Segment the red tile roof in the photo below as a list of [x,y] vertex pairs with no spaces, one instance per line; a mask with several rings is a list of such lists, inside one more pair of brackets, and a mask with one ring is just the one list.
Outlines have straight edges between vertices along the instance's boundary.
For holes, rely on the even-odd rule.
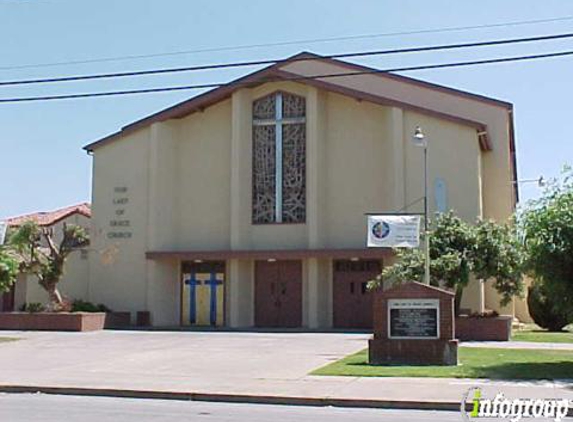
[[9,218],[6,221],[9,226],[18,226],[29,220],[35,221],[38,225],[46,227],[53,225],[62,220],[72,215],[77,213],[89,218],[91,218],[91,208],[89,203],[83,203],[48,212],[40,212]]

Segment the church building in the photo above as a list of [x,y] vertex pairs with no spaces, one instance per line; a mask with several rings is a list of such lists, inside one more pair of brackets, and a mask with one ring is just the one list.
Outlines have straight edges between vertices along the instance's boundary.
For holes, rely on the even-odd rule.
[[[199,325],[237,327],[366,328],[372,326],[372,298],[365,285],[393,260],[392,249],[366,247],[367,213],[421,212],[424,187],[422,150],[410,142],[417,126],[421,126],[428,140],[429,200],[431,212],[453,210],[470,223],[479,218],[508,219],[517,201],[515,153],[512,107],[510,103],[309,53],[302,53],[123,127],[120,131],[84,147],[93,157],[92,225],[88,299],[119,311],[148,312],[153,326]],[[472,312],[484,307],[499,310],[499,296],[490,288],[474,281],[465,292],[462,307]],[[503,313],[526,314],[524,304],[517,300]]]

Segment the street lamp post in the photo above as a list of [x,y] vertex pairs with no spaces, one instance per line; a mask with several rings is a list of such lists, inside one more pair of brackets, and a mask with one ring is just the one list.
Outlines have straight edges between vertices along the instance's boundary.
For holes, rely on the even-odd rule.
[[413,142],[415,145],[423,148],[424,156],[424,225],[425,255],[424,278],[424,283],[428,285],[430,284],[430,241],[429,224],[428,226],[429,218],[428,184],[428,142],[423,133],[421,128],[417,125],[413,138]]

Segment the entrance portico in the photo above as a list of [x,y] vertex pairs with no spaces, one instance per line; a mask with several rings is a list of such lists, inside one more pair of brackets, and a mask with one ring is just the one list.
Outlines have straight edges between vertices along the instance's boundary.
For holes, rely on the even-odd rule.
[[[331,250],[234,251],[148,252],[148,259],[156,261],[169,262],[180,266],[180,283],[181,325],[202,326],[226,326],[236,328],[258,327],[263,328],[307,328],[311,329],[336,327],[353,329],[366,328],[370,325],[371,313],[369,296],[361,300],[367,281],[377,275],[382,266],[382,260],[391,252],[379,249]],[[369,270],[349,272],[354,277],[347,283],[356,283],[354,296],[350,290],[337,288],[337,283],[341,283],[341,267]],[[347,303],[353,303],[354,309],[345,309]]]

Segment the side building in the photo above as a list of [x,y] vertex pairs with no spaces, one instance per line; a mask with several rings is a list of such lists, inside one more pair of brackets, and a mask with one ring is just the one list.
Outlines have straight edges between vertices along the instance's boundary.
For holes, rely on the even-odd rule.
[[[52,211],[32,213],[7,219],[6,223],[9,229],[14,229],[27,221],[33,221],[41,227],[53,230],[55,240],[57,244],[61,239],[64,224],[72,224],[80,226],[89,231],[91,224],[91,214],[90,203],[81,203]],[[59,284],[59,288],[64,296],[70,299],[86,299],[89,295],[89,247],[76,250],[70,255],[66,263],[64,275]],[[36,277],[30,274],[20,274],[11,291],[0,296],[0,311],[8,311],[19,310],[26,304],[35,303],[46,304],[49,300],[48,296],[44,289],[40,286]]]
[[[417,125],[422,127],[429,141],[430,211],[453,210],[468,222],[487,217],[504,222],[514,210],[517,194],[512,105],[501,101],[312,54],[305,52],[145,118],[85,147],[93,157],[93,186],[89,300],[118,310],[149,311],[153,325],[219,325],[237,327],[361,328],[371,326],[372,306],[366,283],[393,259],[392,251],[365,247],[366,212],[420,211],[423,192],[423,155],[410,141]],[[467,289],[462,307],[473,312],[484,307],[500,310],[497,292],[474,281]],[[514,304],[501,311],[518,315],[525,307]]]

